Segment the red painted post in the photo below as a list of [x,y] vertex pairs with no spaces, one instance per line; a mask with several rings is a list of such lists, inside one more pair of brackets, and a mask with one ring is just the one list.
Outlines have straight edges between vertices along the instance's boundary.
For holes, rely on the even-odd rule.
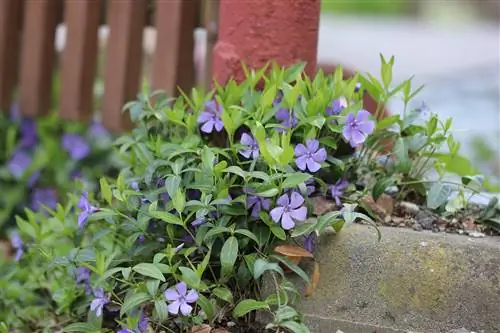
[[218,39],[213,52],[213,75],[218,82],[223,83],[232,75],[237,81],[244,78],[241,66],[241,60],[251,68],[260,68],[272,59],[281,65],[288,66],[300,61],[307,61],[306,72],[310,75],[314,75],[316,69],[318,36],[320,9],[320,0],[247,0],[243,1],[225,0],[220,0]]

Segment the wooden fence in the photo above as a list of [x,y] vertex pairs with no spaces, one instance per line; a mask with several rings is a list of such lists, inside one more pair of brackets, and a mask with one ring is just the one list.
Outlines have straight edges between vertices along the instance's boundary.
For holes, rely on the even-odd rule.
[[[183,89],[190,89],[194,84],[193,50],[194,46],[193,31],[196,27],[205,26],[209,32],[206,62],[211,63],[211,46],[215,40],[213,23],[216,18],[216,0],[0,0],[0,109],[7,110],[15,98],[23,115],[33,117],[45,114],[50,110],[52,81],[55,68],[60,71],[61,89],[58,104],[58,109],[61,117],[70,120],[89,120],[94,110],[93,90],[98,60],[98,28],[104,21],[110,29],[106,47],[104,71],[104,90],[101,109],[104,126],[113,131],[121,131],[129,127],[128,116],[122,114],[121,109],[125,102],[134,98],[140,89],[143,54],[142,42],[144,26],[150,24],[156,27],[156,45],[151,68],[151,86],[155,89],[164,89],[170,95],[175,94],[177,85]],[[56,27],[61,22],[65,23],[67,29],[66,44],[59,60],[55,51],[54,42]]]

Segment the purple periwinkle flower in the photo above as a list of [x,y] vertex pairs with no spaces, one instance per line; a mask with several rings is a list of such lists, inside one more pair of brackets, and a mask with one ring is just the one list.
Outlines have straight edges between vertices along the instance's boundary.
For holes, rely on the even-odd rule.
[[339,115],[348,105],[347,101],[345,97],[341,97],[339,98],[334,100],[331,104],[326,110],[326,114],[329,116]]
[[98,208],[92,205],[91,204],[88,200],[88,196],[87,192],[83,192],[81,196],[77,206],[80,210],[80,212],[78,216],[78,224],[79,228],[83,228],[87,221],[90,215],[99,210],[98,209]]
[[344,193],[344,190],[348,187],[348,183],[347,181],[343,179],[339,179],[336,183],[336,184],[330,186],[330,189],[332,197],[335,201],[338,207],[341,205],[340,198]]
[[298,144],[295,148],[296,164],[299,169],[303,171],[307,169],[311,172],[316,172],[321,168],[321,164],[326,160],[327,156],[326,150],[323,148],[319,148],[319,140],[307,140],[305,146],[302,144]]
[[142,312],[137,326],[135,329],[123,328],[116,332],[119,333],[146,333],[149,321],[149,320],[145,314],[143,313]]
[[20,179],[23,175],[32,162],[32,159],[26,152],[19,150],[15,152],[14,153],[12,157],[8,163],[7,168],[12,175],[17,179]]
[[169,301],[168,310],[171,314],[177,315],[180,309],[181,315],[188,316],[192,312],[193,308],[190,304],[195,303],[198,299],[198,293],[192,289],[188,291],[187,286],[185,282],[179,282],[175,287],[167,289],[164,294],[165,298]]
[[350,143],[353,148],[357,146],[365,141],[367,136],[373,132],[375,127],[375,123],[369,119],[370,113],[365,110],[360,110],[356,116],[352,112],[348,114],[344,125],[343,134],[344,138]]
[[194,228],[198,227],[206,223],[206,220],[202,218],[198,218],[200,219],[195,219],[192,223],[191,221],[191,226]]
[[89,142],[83,137],[77,134],[72,133],[68,133],[63,135],[62,142],[62,146],[64,150],[68,153],[73,160],[81,160],[88,156],[91,148]]
[[221,132],[223,128],[223,123],[221,117],[222,110],[221,106],[217,104],[216,100],[211,100],[205,103],[205,111],[201,112],[198,118],[198,123],[203,124],[201,127],[201,131],[205,133],[211,133],[215,129],[216,132]]
[[109,134],[108,130],[106,129],[102,123],[102,122],[95,120],[93,120],[89,128],[90,135],[95,138],[98,138],[108,136]]
[[240,150],[239,153],[240,154],[246,158],[250,158],[251,155],[253,159],[257,159],[259,156],[259,147],[257,142],[255,138],[247,133],[243,133],[241,137],[240,143],[243,145],[247,146],[247,148],[243,150]]
[[24,246],[23,242],[21,238],[17,232],[13,232],[10,237],[10,240],[12,248],[15,249],[15,255],[14,257],[15,261],[19,261],[23,255],[24,253]]
[[140,188],[138,182],[132,182],[130,185],[131,188],[135,191],[139,192],[140,190]]
[[247,209],[251,209],[251,216],[254,217],[259,217],[260,211],[263,210],[267,211],[270,209],[270,205],[271,203],[270,199],[254,195],[251,195],[251,193],[254,193],[253,189],[249,189],[245,191],[247,193],[246,202]]
[[309,179],[305,181],[306,188],[306,192],[307,196],[309,196],[313,193],[314,193],[316,189],[314,183],[314,179],[312,178]]
[[90,278],[91,271],[86,267],[80,267],[76,269],[76,283],[80,285],[84,285],[85,287],[85,293],[88,295],[92,294],[91,293]]
[[281,103],[284,96],[284,95],[282,91],[283,90],[279,90],[276,97],[273,101],[273,106],[275,107],[279,105]]
[[95,290],[94,294],[94,298],[91,303],[90,307],[91,311],[95,311],[97,317],[101,316],[103,311],[103,307],[110,302],[109,298],[104,292],[102,288]]
[[[281,108],[276,112],[275,117],[276,119],[282,123],[280,124],[287,128],[293,128],[298,125],[298,121],[293,111],[283,108]],[[281,128],[277,128],[276,130],[280,132],[282,132],[286,131],[285,129]]]
[[270,214],[272,219],[277,223],[281,223],[282,228],[286,230],[292,229],[295,225],[295,221],[305,221],[307,216],[307,207],[302,206],[304,202],[304,198],[300,194],[296,192],[292,192],[291,195],[285,194],[278,198],[277,202],[278,206],[271,210]]
[[43,206],[47,207],[51,209],[55,209],[57,205],[58,199],[56,190],[52,188],[35,188],[32,193],[32,197],[31,208],[35,211],[39,211]]
[[37,143],[37,133],[36,124],[34,120],[30,119],[26,119],[24,120],[23,120],[20,126],[21,140],[20,145],[21,147],[29,149],[34,147]]
[[317,243],[317,234],[316,232],[312,232],[307,236],[306,237],[304,241],[304,248],[310,253],[314,253]]

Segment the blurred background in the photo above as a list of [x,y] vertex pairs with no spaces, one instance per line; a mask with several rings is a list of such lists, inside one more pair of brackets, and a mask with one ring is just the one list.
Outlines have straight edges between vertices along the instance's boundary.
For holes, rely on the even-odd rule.
[[[500,1],[492,0],[323,0],[318,55],[319,64],[341,64],[349,69],[376,74],[379,69],[379,52],[387,57],[395,56],[394,80],[396,84],[414,74],[415,86],[425,84],[425,89],[415,98],[414,107],[424,103],[429,109],[443,117],[453,117],[456,137],[461,140],[463,151],[482,172],[495,178],[496,184],[500,184],[500,40]],[[393,112],[401,111],[401,103],[395,98],[388,107]]]

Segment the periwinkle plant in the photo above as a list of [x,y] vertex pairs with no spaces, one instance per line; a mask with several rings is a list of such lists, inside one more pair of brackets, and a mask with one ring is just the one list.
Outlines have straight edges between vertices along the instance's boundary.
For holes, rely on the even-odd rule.
[[[328,227],[338,231],[358,217],[370,222],[370,218],[354,210],[356,172],[366,157],[365,149],[376,147],[369,139],[379,134],[374,118],[363,109],[357,76],[344,81],[340,71],[329,77],[320,72],[314,79],[303,75],[303,64],[286,69],[274,67],[265,75],[266,69],[246,72],[246,80],[239,84],[231,81],[206,94],[197,89],[172,101],[145,96],[127,105],[137,126],[132,132],[118,139],[116,145],[125,165],[116,179],[101,178],[100,194],[95,196],[77,192],[65,206],[59,206],[49,216],[31,213],[26,220],[19,219],[22,256],[13,274],[22,276],[23,264],[30,267],[37,263],[34,273],[26,278],[34,288],[25,291],[44,305],[42,313],[60,323],[70,323],[66,331],[86,327],[89,331],[114,332],[143,332],[146,326],[156,331],[187,332],[191,327],[204,323],[215,327],[220,317],[242,324],[251,319],[253,310],[271,311],[275,317],[268,327],[283,327],[295,332],[309,332],[294,307],[293,289],[284,272],[285,267],[308,281],[307,274],[283,253],[275,253],[276,245],[295,239],[303,239],[304,251],[313,252],[318,245],[318,235]],[[335,202],[337,209],[320,216],[314,215],[313,197],[323,197]],[[259,292],[262,275],[270,273],[275,294],[263,299]],[[0,319],[35,303],[10,296],[9,300],[18,306],[0,311]],[[354,146],[359,154],[340,158],[336,152],[342,143]],[[52,297],[43,300],[34,292],[41,283]],[[22,328],[23,320],[10,320],[11,325]],[[53,311],[47,299],[56,303],[57,313]],[[259,82],[265,82],[262,91],[256,88]],[[39,318],[38,327],[47,323]]]

